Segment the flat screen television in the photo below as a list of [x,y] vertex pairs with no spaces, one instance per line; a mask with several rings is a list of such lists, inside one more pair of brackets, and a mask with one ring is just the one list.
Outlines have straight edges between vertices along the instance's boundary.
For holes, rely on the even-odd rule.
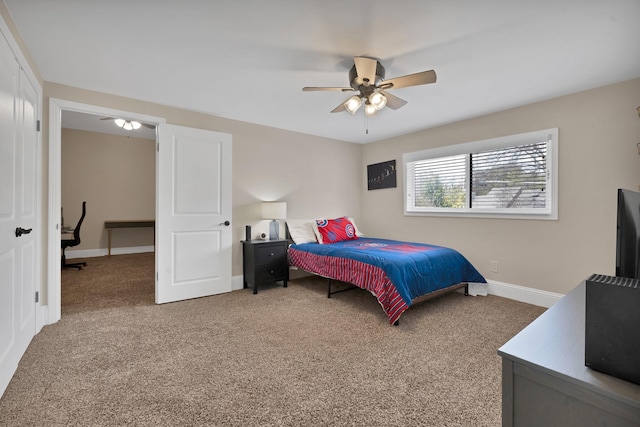
[[616,257],[616,276],[640,279],[640,192],[623,189],[618,189],[617,222]]

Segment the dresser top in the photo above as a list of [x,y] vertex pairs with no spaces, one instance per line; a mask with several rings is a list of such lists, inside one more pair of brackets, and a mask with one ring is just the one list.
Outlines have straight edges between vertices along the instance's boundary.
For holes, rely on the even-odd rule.
[[635,384],[588,368],[585,364],[585,301],[586,285],[584,281],[575,288],[499,349],[498,354],[503,357],[526,366],[541,370],[551,375],[606,396],[621,400],[632,406],[640,408],[640,385]]

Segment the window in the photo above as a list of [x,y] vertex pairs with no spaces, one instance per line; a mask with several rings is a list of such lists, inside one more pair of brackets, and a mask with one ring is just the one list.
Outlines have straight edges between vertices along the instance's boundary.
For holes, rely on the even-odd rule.
[[405,190],[405,215],[417,215],[473,216],[503,218],[557,219],[557,150],[558,128],[534,132],[403,154],[403,160],[406,183]]

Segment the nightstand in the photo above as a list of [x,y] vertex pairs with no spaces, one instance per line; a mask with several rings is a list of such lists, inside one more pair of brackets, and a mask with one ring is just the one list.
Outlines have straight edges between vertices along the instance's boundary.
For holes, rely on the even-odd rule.
[[251,240],[249,241],[242,241],[243,245],[243,270],[244,278],[243,287],[246,288],[251,284],[254,294],[258,294],[258,289],[260,285],[275,283],[279,281],[283,281],[283,286],[287,288],[288,274],[288,261],[287,256],[288,240]]

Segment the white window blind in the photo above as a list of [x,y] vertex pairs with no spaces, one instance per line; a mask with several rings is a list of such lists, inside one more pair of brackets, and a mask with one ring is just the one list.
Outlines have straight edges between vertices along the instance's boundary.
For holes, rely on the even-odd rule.
[[460,208],[466,206],[467,166],[467,160],[465,155],[457,155],[415,162],[414,169],[415,205],[422,207],[443,207]]
[[471,206],[481,208],[545,208],[546,204],[547,165],[546,161],[547,141],[542,141],[537,143],[475,153],[471,153],[471,189],[472,197]]
[[405,197],[405,214],[435,214],[501,217],[523,217],[547,219],[557,219],[557,128],[543,131],[529,133],[405,154],[403,158],[406,178]]

